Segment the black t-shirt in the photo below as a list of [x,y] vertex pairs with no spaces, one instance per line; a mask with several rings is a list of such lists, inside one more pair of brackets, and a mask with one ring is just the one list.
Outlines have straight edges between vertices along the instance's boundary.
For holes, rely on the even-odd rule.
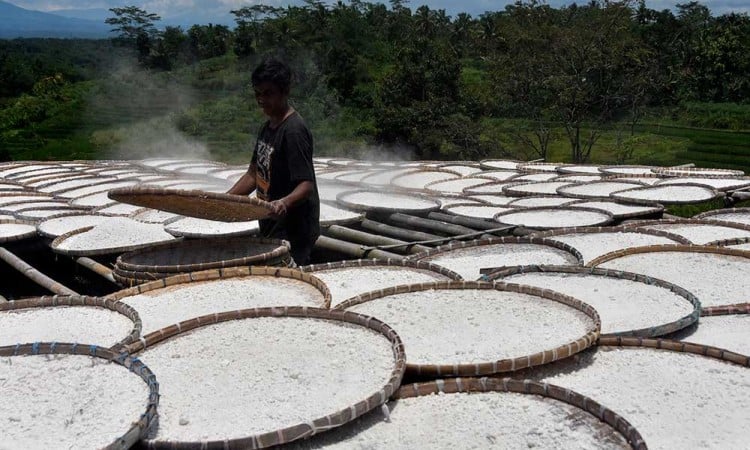
[[[273,201],[284,197],[293,191],[301,181],[309,181],[316,182],[312,159],[313,151],[313,136],[299,113],[294,112],[274,130],[268,121],[264,124],[259,134],[254,150],[251,164],[256,164],[256,182],[258,198],[268,201]],[[310,249],[320,234],[319,221],[319,210],[320,204],[316,184],[313,192],[307,200],[289,209],[287,215],[279,221],[268,219],[260,220],[260,231],[262,236],[287,239],[292,247],[292,256],[302,249]]]

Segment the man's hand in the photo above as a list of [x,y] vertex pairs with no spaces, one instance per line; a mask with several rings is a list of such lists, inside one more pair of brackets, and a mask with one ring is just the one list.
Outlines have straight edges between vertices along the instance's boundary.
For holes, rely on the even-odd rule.
[[287,206],[283,199],[281,199],[270,202],[271,210],[271,216],[275,218],[280,218],[286,216],[288,211]]

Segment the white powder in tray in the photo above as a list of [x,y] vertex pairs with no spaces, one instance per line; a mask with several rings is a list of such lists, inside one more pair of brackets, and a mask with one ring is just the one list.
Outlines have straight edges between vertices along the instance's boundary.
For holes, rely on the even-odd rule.
[[147,208],[133,214],[131,218],[142,222],[151,223],[164,223],[172,218],[179,217],[179,215],[172,213],[149,208]]
[[448,277],[432,271],[408,267],[394,266],[378,266],[372,267],[364,266],[315,271],[312,274],[324,281],[331,293],[332,299],[331,304],[332,308],[350,298],[367,292],[404,284],[412,284],[439,281],[448,281]]
[[594,327],[593,320],[578,310],[554,301],[531,295],[493,290],[465,289],[456,290],[443,289],[419,291],[383,297],[347,308],[351,311],[376,317],[393,327],[403,340],[408,364],[471,364],[525,356],[564,345],[582,337]]
[[460,178],[442,181],[426,185],[425,189],[434,192],[461,194],[465,189],[471,189],[472,187],[487,183],[491,180],[480,178],[467,177],[465,178]]
[[347,192],[357,189],[351,185],[341,184],[334,182],[326,182],[324,183],[318,183],[317,187],[320,200],[323,201],[328,201],[335,202],[338,195],[343,192]]
[[320,203],[320,215],[319,220],[321,225],[325,226],[328,222],[353,221],[360,221],[363,217],[362,213],[355,212],[345,209],[333,206],[326,203]]
[[56,237],[75,230],[96,225],[97,225],[110,219],[107,216],[82,214],[70,215],[45,220],[38,224],[37,228],[40,233],[52,237]]
[[116,181],[116,178],[106,177],[99,178],[92,176],[82,176],[72,179],[67,177],[63,180],[51,184],[47,184],[39,188],[39,191],[51,193],[52,192],[60,192],[77,188],[107,181]]
[[17,196],[15,193],[11,195],[6,195],[0,196],[0,206],[18,203],[28,202],[43,201],[47,201],[52,200],[52,196],[42,195],[24,195],[20,192]]
[[41,208],[54,207],[67,206],[67,202],[63,201],[47,200],[48,201],[41,200],[43,201],[28,201],[21,203],[12,204],[0,206],[0,210],[7,212],[13,212],[25,209],[34,208]]
[[601,225],[611,220],[610,216],[603,212],[580,210],[570,208],[566,209],[550,209],[542,209],[505,213],[497,216],[494,220],[505,224],[523,226],[531,228],[546,229]]
[[481,201],[489,203],[493,205],[506,205],[513,201],[518,199],[515,197],[509,197],[501,195],[495,195],[487,194],[483,195],[479,194],[477,195],[472,195],[466,196],[466,199]]
[[549,239],[564,243],[570,245],[581,253],[586,264],[595,259],[608,253],[619,250],[644,246],[657,245],[678,244],[678,242],[666,237],[636,232],[623,232],[623,231],[611,232],[605,231],[596,233],[574,233],[562,235],[550,236]]
[[116,201],[110,199],[108,195],[109,191],[103,191],[96,193],[87,195],[75,198],[70,200],[70,204],[75,206],[92,207],[100,207],[112,204]]
[[748,294],[750,285],[747,276],[750,271],[750,258],[710,253],[661,251],[628,255],[600,264],[603,268],[633,272],[661,279],[683,287],[698,297],[703,307],[744,303],[749,301]]
[[455,215],[466,217],[492,220],[496,214],[512,210],[512,208],[492,205],[458,205],[456,206],[452,206],[442,209],[445,211]]
[[143,208],[142,207],[123,203],[114,203],[114,204],[101,208],[97,209],[97,212],[104,214],[119,215],[127,216]]
[[556,173],[534,173],[530,174],[522,175],[517,177],[512,180],[516,182],[525,181],[532,181],[537,182],[548,181],[558,177],[560,175]]
[[27,209],[17,212],[16,214],[19,219],[36,221],[45,219],[51,216],[74,212],[75,213],[84,211],[79,208],[64,206],[66,207],[54,208]]
[[519,166],[519,162],[515,161],[505,160],[484,160],[480,162],[482,166],[493,169],[508,170],[515,170]]
[[600,316],[602,334],[624,332],[654,327],[677,321],[693,312],[695,308],[687,299],[672,292],[668,289],[636,281],[588,274],[560,273],[528,273],[515,275],[497,280],[500,281],[528,285],[553,290],[585,302],[594,308]]
[[572,183],[566,182],[560,182],[549,181],[545,182],[534,182],[510,186],[505,189],[505,193],[526,194],[541,194],[556,195],[557,189],[561,187],[570,185]]
[[570,203],[576,201],[575,199],[562,197],[554,197],[550,196],[548,197],[526,197],[514,200],[509,203],[509,205],[517,207],[539,207],[562,206]]
[[264,318],[231,321],[204,327],[170,339],[140,353],[139,358],[157,374],[160,386],[159,423],[156,441],[191,441],[232,439],[273,431],[314,420],[346,408],[374,394],[388,382],[395,363],[390,341],[382,335],[360,326],[326,320],[295,318]]
[[732,190],[750,186],[750,179],[744,178],[714,178],[689,177],[685,178],[668,178],[663,180],[658,183],[659,185],[680,184],[688,183],[705,185],[718,190]]
[[718,220],[722,221],[738,223],[743,224],[750,225],[750,211],[746,212],[737,212],[725,213],[713,214],[704,218],[711,220]]
[[35,231],[35,226],[26,224],[6,223],[2,223],[0,226],[0,239],[5,240],[23,236],[27,234],[31,233]]
[[259,231],[259,224],[258,220],[241,222],[226,222],[195,218],[186,217],[164,224],[164,230],[174,236],[230,236],[249,235]]
[[568,206],[574,208],[590,208],[599,209],[612,213],[615,217],[635,214],[644,214],[650,212],[656,211],[656,207],[650,206],[628,205],[611,201],[583,201],[567,205]]
[[748,356],[750,356],[750,314],[739,314],[735,315],[703,316],[699,320],[698,324],[689,335],[682,337],[680,340],[687,342],[717,347]]
[[113,251],[127,247],[162,242],[175,239],[172,235],[164,231],[160,224],[148,224],[121,217],[112,217],[94,226],[91,230],[72,235],[58,243],[57,249],[65,251]]
[[133,186],[139,183],[138,181],[134,181],[120,181],[109,183],[97,184],[78,188],[61,192],[57,194],[62,197],[72,199],[106,191],[117,188]]
[[480,269],[507,266],[540,264],[557,265],[579,265],[574,255],[563,250],[544,245],[532,244],[521,244],[507,243],[477,246],[453,250],[419,259],[442,266],[460,274],[464,280],[476,280],[481,276]]
[[0,422],[3,426],[3,441],[0,446],[5,449],[84,449],[103,448],[125,434],[146,410],[149,394],[147,384],[140,378],[123,367],[99,358],[79,355],[38,355],[30,356],[0,357],[0,385],[2,389],[2,401],[0,405]]
[[612,193],[617,191],[641,187],[641,185],[636,183],[632,183],[609,181],[600,181],[586,184],[567,186],[560,189],[560,193],[563,195],[579,196],[598,197],[605,197]]
[[309,283],[303,281],[269,276],[253,276],[242,278],[233,278],[203,282],[186,283],[120,299],[137,310],[142,321],[142,335],[146,334],[182,321],[209,314],[259,307],[286,306],[324,307],[324,298],[322,293]]
[[750,423],[750,370],[744,367],[702,356],[654,349],[633,348],[599,349],[580,356],[578,364],[570,363],[565,370],[555,365],[540,370],[546,375],[545,381],[565,387],[590,397],[619,413],[637,429],[651,449],[723,448],[747,448],[747,431],[746,424]]
[[392,179],[391,184],[399,187],[415,189],[424,189],[426,185],[435,182],[460,178],[459,175],[453,173],[441,171],[417,171],[419,172],[407,173],[396,177]]
[[700,245],[704,245],[715,241],[750,237],[750,230],[746,230],[725,226],[706,224],[653,224],[649,225],[645,225],[644,228],[664,231],[684,237],[694,244]]
[[344,427],[315,436],[308,440],[290,444],[285,449],[304,449],[322,448],[337,449],[400,449],[407,450],[423,448],[446,449],[454,448],[477,449],[491,448],[514,449],[526,448],[545,449],[631,449],[624,437],[615,430],[592,415],[574,406],[552,399],[539,396],[505,392],[463,393],[430,395],[393,401],[388,404],[389,416],[388,421],[379,409]]
[[82,306],[68,307],[30,308],[0,312],[0,346],[13,345],[20,343],[49,342],[77,342],[94,343],[103,347],[110,347],[126,338],[134,328],[134,323],[125,315],[103,308]]
[[365,191],[358,192],[346,193],[339,196],[341,202],[356,207],[364,207],[386,209],[411,210],[409,209],[417,210],[435,208],[439,206],[435,201],[414,196],[383,192]]
[[715,194],[713,190],[707,187],[683,185],[659,185],[650,187],[633,189],[621,191],[611,194],[612,197],[622,199],[645,200],[654,201],[662,203],[679,202],[693,202],[697,203],[709,200],[714,198]]

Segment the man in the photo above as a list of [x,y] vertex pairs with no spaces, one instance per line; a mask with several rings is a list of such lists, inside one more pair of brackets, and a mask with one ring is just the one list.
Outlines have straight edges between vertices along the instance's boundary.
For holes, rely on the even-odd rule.
[[252,72],[252,84],[257,102],[268,119],[260,130],[248,170],[227,193],[238,195],[248,195],[257,188],[257,198],[270,202],[272,209],[271,219],[260,220],[260,236],[289,240],[291,247],[291,254],[297,266],[308,264],[313,246],[319,235],[319,200],[312,160],[313,148],[312,134],[303,119],[288,103],[291,85],[291,71],[285,63],[275,59],[266,59]]

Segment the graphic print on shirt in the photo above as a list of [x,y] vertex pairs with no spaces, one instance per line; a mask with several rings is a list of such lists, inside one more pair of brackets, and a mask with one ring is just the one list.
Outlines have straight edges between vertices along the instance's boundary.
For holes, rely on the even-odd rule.
[[273,146],[259,139],[256,145],[257,158],[256,165],[257,163],[256,182],[257,194],[260,199],[267,201],[269,200],[271,173],[271,167],[272,157],[274,150]]

